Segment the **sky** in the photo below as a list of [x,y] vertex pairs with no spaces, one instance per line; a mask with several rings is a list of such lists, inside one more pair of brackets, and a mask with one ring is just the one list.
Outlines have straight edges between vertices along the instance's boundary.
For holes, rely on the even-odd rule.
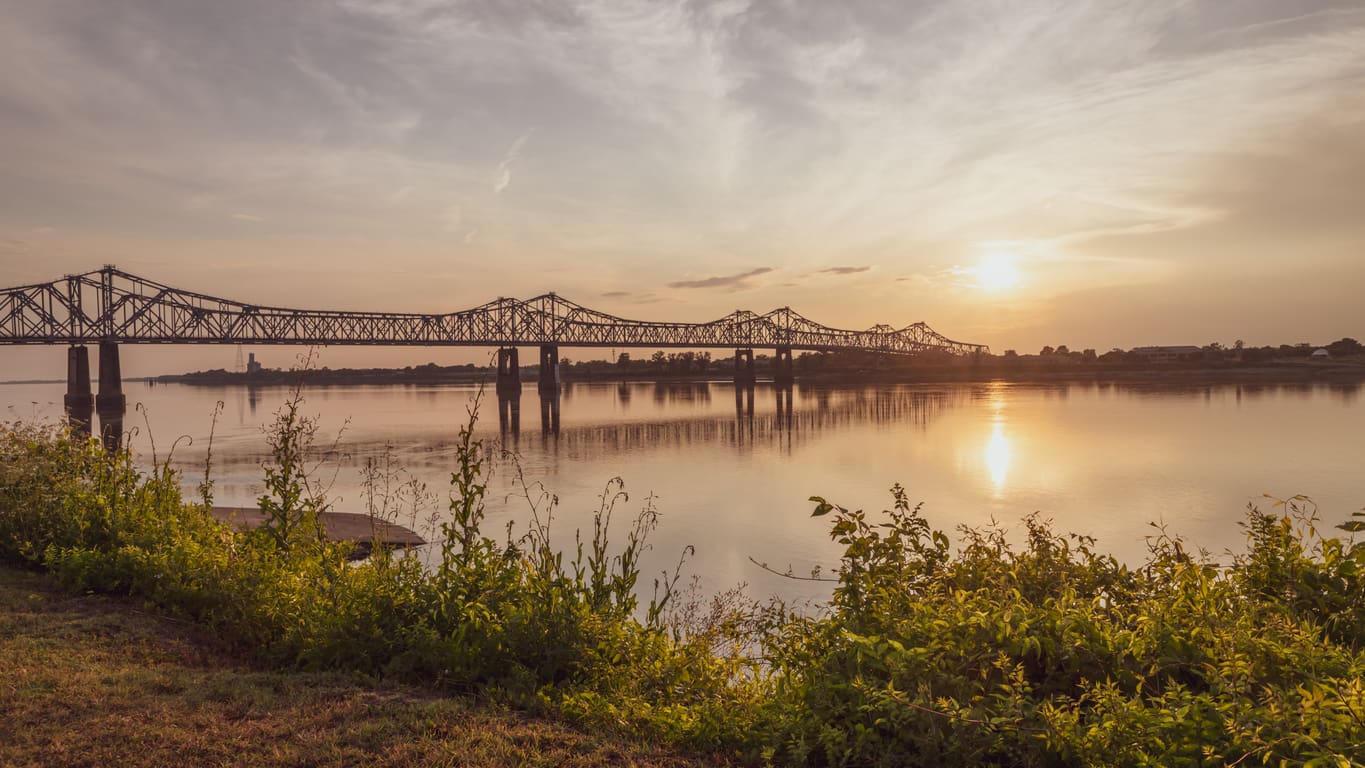
[[[784,306],[834,328],[923,322],[954,339],[1032,353],[1044,345],[1105,349],[1148,344],[1321,343],[1365,333],[1365,3],[1268,0],[854,2],[731,0],[679,2],[356,0],[0,0],[0,286],[42,282],[109,264],[163,283],[257,304],[311,308],[442,312],[551,291],[602,311],[638,319],[696,321]],[[128,349],[125,376],[233,366],[232,348]],[[474,361],[487,351],[327,349],[323,365]],[[64,355],[55,349],[0,348],[0,379],[64,375]],[[261,351],[267,365],[287,365],[294,351]]]

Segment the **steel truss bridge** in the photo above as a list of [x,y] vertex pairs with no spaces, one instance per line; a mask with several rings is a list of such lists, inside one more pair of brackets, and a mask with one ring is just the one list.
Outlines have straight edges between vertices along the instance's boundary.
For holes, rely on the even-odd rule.
[[710,322],[694,323],[629,320],[593,310],[551,293],[524,300],[502,298],[471,309],[443,314],[307,310],[255,305],[175,288],[108,267],[50,282],[0,290],[0,344],[82,344],[86,343],[455,346],[490,346],[547,345],[571,347],[734,348],[764,347],[811,351],[856,350],[889,354],[910,354],[939,350],[958,355],[988,352],[988,347],[949,340],[921,322],[898,329],[882,324],[862,331],[834,329],[811,321],[785,307],[761,314],[740,310]]

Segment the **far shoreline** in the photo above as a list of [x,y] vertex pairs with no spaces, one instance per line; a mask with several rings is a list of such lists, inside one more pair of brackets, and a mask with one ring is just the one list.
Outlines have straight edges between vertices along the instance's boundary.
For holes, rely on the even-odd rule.
[[[1358,384],[1365,381],[1365,365],[1342,363],[1279,363],[1251,365],[1169,365],[1137,367],[1079,365],[1045,369],[987,364],[972,366],[928,366],[917,369],[797,372],[796,384],[836,386],[941,383],[1143,383],[1191,385],[1208,384],[1292,384],[1325,383]],[[215,371],[165,375],[135,379],[154,384],[182,384],[194,386],[237,386],[260,387],[351,385],[492,384],[496,373],[491,369],[454,366],[448,369],[427,370],[401,369],[340,369],[336,370],[235,372]],[[563,384],[592,383],[731,383],[728,372],[711,370],[684,373],[624,371],[565,372]],[[539,379],[534,369],[522,371],[522,384],[535,384]],[[758,383],[771,385],[772,379],[759,374]],[[25,383],[66,383],[58,381]]]

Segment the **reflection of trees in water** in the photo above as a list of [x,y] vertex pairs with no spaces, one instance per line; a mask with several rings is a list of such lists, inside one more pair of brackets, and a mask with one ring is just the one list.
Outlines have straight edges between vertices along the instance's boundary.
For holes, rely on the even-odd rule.
[[680,403],[709,403],[711,399],[711,384],[704,382],[658,382],[653,385],[652,392],[654,401],[659,404]]
[[1071,387],[1089,387],[1101,392],[1112,392],[1142,399],[1198,399],[1231,398],[1238,402],[1271,398],[1307,400],[1318,394],[1327,392],[1345,404],[1354,403],[1359,397],[1362,385],[1359,381],[1307,381],[1303,382],[1255,382],[1181,383],[1159,382],[1102,382],[1086,385],[1072,384]]
[[[557,437],[549,436],[558,449],[595,454],[624,453],[658,447],[681,447],[710,444],[733,446],[742,449],[774,444],[786,449],[822,431],[839,429],[866,423],[907,425],[922,431],[945,410],[965,402],[970,392],[961,388],[934,391],[898,389],[828,390],[793,390],[789,388],[738,389],[736,393],[736,414],[662,420],[582,425],[565,424]],[[754,402],[768,399],[771,405],[758,409]]]
[[1362,386],[1359,382],[1335,382],[1328,385],[1329,391],[1344,404],[1352,404],[1358,400]]

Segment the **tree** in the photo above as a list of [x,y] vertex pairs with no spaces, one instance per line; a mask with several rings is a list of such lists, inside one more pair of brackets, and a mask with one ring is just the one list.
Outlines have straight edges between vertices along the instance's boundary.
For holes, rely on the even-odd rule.
[[1017,358],[1018,354],[1016,350],[1012,349],[1008,349],[1003,352],[1003,357],[1008,358]]
[[616,364],[620,367],[624,368],[629,366],[631,359],[628,352],[621,352],[618,356]]
[[1067,345],[1060,345],[1055,349],[1055,354],[1060,355],[1069,355],[1070,351]]
[[1044,346],[1039,353],[1040,356],[1052,356],[1055,352],[1054,348],[1050,346]]
[[1326,348],[1333,357],[1360,354],[1363,350],[1361,343],[1354,338],[1346,337],[1325,346]]
[[1097,360],[1097,353],[1095,349],[1091,348],[1088,348],[1082,351],[1082,359],[1087,362],[1093,362]]

